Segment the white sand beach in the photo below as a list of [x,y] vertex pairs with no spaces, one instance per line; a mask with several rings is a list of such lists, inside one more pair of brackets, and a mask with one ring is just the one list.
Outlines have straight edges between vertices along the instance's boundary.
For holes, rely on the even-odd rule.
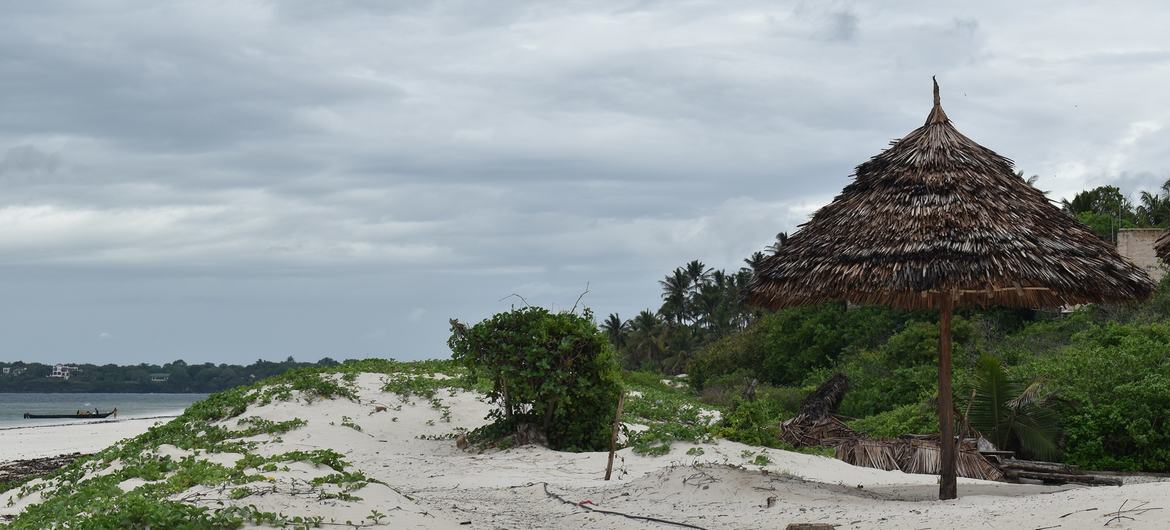
[[[308,424],[278,436],[258,435],[260,455],[329,447],[343,454],[354,468],[379,481],[356,491],[356,501],[304,495],[306,484],[333,471],[303,463],[264,473],[268,481],[254,487],[257,493],[239,500],[226,499],[222,488],[198,486],[172,497],[196,504],[239,503],[287,514],[318,515],[329,521],[363,521],[374,510],[387,516],[366,528],[669,528],[678,526],[592,511],[588,508],[671,521],[703,528],[783,528],[790,523],[829,523],[841,528],[953,529],[968,528],[1039,529],[1101,528],[1120,506],[1158,508],[1110,523],[1108,528],[1163,529],[1170,520],[1170,482],[1135,484],[1118,487],[1034,486],[960,479],[960,499],[942,502],[935,499],[937,477],[854,467],[832,458],[754,447],[724,440],[711,444],[676,443],[668,455],[639,457],[628,449],[619,451],[613,481],[603,481],[607,453],[562,453],[535,446],[480,453],[462,451],[453,439],[424,439],[449,434],[456,427],[473,428],[484,424],[488,406],[479,395],[462,391],[438,394],[450,412],[449,423],[431,403],[417,398],[405,404],[399,396],[381,391],[384,375],[364,374],[358,378],[360,402],[341,399],[313,402],[279,401],[249,409],[244,415],[279,421],[301,418]],[[138,421],[81,426],[67,426],[3,432],[3,458],[97,449],[105,443],[144,430],[150,422]],[[14,515],[38,497],[14,498],[11,492],[0,496],[0,515]],[[198,455],[229,466],[242,456],[231,453]],[[765,467],[748,463],[763,449],[771,460]],[[191,453],[165,445],[157,451],[177,457]],[[362,430],[340,424],[346,416]],[[702,448],[702,455],[686,454],[693,446]],[[126,490],[142,485],[139,481],[121,485]],[[236,429],[236,418],[221,424]]]
[[47,457],[76,452],[91,453],[99,451],[122,439],[135,436],[147,431],[151,426],[168,421],[172,417],[157,417],[155,418],[135,418],[25,426],[0,427],[0,462]]

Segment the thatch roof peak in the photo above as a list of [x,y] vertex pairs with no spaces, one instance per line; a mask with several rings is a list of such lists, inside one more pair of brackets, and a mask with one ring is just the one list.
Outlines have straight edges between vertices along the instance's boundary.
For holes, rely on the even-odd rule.
[[838,300],[913,308],[937,308],[946,297],[959,305],[992,305],[1050,307],[1081,303],[1125,301],[1147,297],[1154,288],[1146,272],[1121,257],[1113,246],[1060,210],[1047,197],[1016,174],[1012,161],[960,134],[941,109],[936,85],[935,103],[927,122],[856,168],[853,182],[793,234],[778,252],[763,262],[752,286],[754,303],[774,307]]
[[949,123],[949,119],[941,106],[940,90],[937,81],[934,76],[932,76],[933,86],[933,107],[926,121],[925,125]]

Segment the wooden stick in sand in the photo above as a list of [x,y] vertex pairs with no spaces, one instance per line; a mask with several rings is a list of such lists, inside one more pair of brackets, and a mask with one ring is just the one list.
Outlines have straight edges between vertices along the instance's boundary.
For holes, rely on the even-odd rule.
[[616,441],[620,425],[620,419],[624,402],[625,393],[623,391],[619,396],[616,412],[612,428],[610,448],[607,467],[605,475],[606,482],[611,479],[612,470],[616,447]]

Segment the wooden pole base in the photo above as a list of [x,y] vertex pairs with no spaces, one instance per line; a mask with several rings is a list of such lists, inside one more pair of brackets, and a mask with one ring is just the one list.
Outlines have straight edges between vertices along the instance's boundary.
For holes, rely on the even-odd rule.
[[940,483],[939,500],[957,499],[957,484],[956,469],[957,449],[954,434],[952,383],[951,324],[953,308],[953,301],[950,295],[945,295],[940,305],[939,326],[940,353],[939,358],[939,382],[938,405],[940,433]]

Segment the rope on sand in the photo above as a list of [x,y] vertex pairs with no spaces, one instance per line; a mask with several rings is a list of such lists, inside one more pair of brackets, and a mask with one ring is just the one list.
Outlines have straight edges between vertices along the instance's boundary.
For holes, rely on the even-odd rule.
[[688,528],[699,530],[707,530],[705,528],[682,522],[673,521],[645,516],[633,515],[620,512],[598,509],[587,506],[583,503],[577,503],[570,501],[559,495],[550,491],[549,486],[547,482],[541,482],[544,490],[547,496],[558,500],[566,504],[581,508],[598,513],[622,516],[630,519],[654,522]]

